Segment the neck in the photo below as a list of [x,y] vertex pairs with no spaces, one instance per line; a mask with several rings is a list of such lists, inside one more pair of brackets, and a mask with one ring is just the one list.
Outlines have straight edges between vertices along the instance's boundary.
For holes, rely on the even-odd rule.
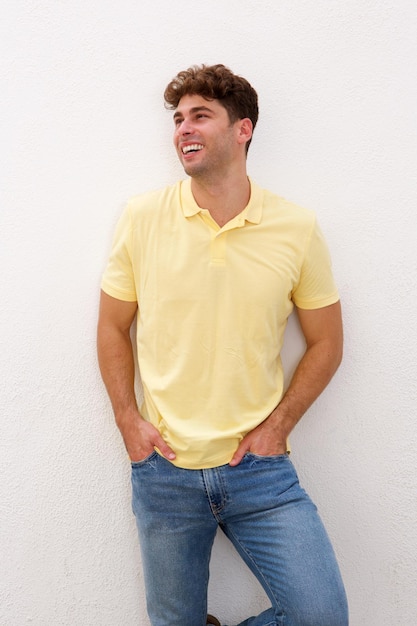
[[250,197],[250,184],[245,170],[240,173],[240,174],[217,181],[208,181],[193,177],[191,181],[191,189],[195,200],[200,207],[208,210],[215,221],[222,226],[239,214],[248,204]]

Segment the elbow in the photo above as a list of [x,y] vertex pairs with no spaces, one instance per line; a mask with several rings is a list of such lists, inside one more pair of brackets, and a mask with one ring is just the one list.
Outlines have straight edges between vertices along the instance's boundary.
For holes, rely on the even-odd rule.
[[335,372],[339,368],[342,362],[343,358],[343,345],[338,352],[335,361]]
[[335,373],[341,364],[341,363],[343,359],[343,335],[341,335],[333,344],[333,351],[332,349],[333,355],[333,361],[334,373]]

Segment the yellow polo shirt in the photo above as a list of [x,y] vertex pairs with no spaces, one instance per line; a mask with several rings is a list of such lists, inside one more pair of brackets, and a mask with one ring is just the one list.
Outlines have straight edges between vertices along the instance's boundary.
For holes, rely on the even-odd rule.
[[313,213],[262,189],[251,181],[251,197],[246,209],[220,229],[208,212],[197,205],[192,195],[190,179],[158,191],[145,194],[131,200],[119,221],[109,262],[103,277],[102,288],[107,294],[121,300],[138,302],[137,347],[144,398],[141,414],[153,423],[177,455],[175,465],[192,469],[212,467],[228,463],[243,436],[264,420],[280,401],[283,391],[283,374],[280,355],[287,320],[295,304],[302,309],[315,309],[335,303],[338,299],[327,248]]

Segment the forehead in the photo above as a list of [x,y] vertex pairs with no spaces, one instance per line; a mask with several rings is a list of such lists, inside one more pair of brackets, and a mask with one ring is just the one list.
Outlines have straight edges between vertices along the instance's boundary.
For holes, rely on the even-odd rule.
[[196,94],[187,94],[182,97],[179,102],[174,114],[174,117],[180,115],[184,115],[196,110],[205,109],[218,114],[227,113],[223,105],[217,99],[210,100]]

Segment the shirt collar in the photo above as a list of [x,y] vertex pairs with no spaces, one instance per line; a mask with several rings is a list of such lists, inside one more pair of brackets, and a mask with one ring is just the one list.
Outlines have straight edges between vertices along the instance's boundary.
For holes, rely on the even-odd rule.
[[[251,189],[251,194],[249,202],[240,214],[246,221],[255,224],[259,224],[262,217],[263,195],[263,190],[249,178]],[[180,195],[181,193],[181,204],[184,216],[188,218],[200,213],[201,209],[196,202],[191,190],[191,179],[189,178],[181,182]]]

